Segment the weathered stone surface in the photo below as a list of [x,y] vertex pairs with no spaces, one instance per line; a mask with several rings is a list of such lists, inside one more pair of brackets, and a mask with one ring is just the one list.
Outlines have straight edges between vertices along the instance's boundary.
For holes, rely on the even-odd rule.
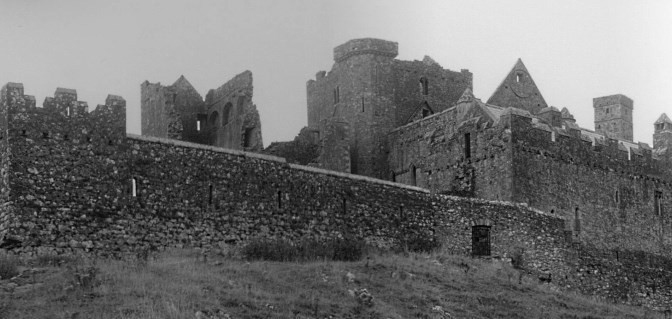
[[164,138],[179,139],[204,144],[251,151],[261,151],[263,147],[260,118],[256,106],[252,102],[252,75],[251,71],[245,71],[215,90],[210,90],[204,100],[183,75],[172,86],[163,86],[159,83],[154,84],[146,81],[141,85],[142,134]]
[[[308,104],[308,128],[319,130],[321,139],[329,139],[331,133],[341,134],[339,130],[333,130],[333,123],[346,123],[348,128],[349,149],[344,150],[341,145],[324,145],[322,159],[342,158],[345,150],[350,156],[350,164],[335,168],[344,172],[347,165],[353,173],[385,179],[389,177],[387,135],[395,127],[408,123],[413,115],[425,108],[432,113],[439,112],[451,106],[460,96],[465,89],[472,87],[472,74],[466,70],[459,72],[444,69],[428,57],[421,61],[403,61],[395,59],[398,51],[397,43],[383,40],[366,38],[349,41],[333,50],[335,63],[329,73],[323,71],[318,72],[315,80],[309,80],[307,84]],[[339,144],[341,139],[330,139]]]

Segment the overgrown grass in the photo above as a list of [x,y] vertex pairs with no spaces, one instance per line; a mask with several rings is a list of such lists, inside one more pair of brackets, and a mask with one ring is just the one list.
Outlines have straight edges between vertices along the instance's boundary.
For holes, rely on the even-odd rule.
[[18,268],[19,264],[19,260],[15,256],[0,254],[0,279],[6,279],[11,278],[19,274]]
[[663,318],[663,316],[643,309],[609,304],[597,299],[559,291],[550,285],[539,283],[537,278],[525,277],[510,265],[500,261],[486,261],[441,253],[369,254],[354,262],[334,261],[299,262],[251,261],[212,255],[205,263],[197,251],[176,249],[144,262],[133,261],[73,259],[62,266],[43,266],[34,279],[29,278],[11,294],[0,290],[0,315],[10,318],[195,318],[198,311],[209,317],[215,313],[222,319],[226,313],[232,318],[649,318]]
[[263,238],[257,238],[252,240],[242,248],[241,252],[245,259],[250,260],[285,261],[356,261],[361,259],[365,252],[365,241],[353,238],[341,238],[325,240],[307,239],[303,239],[295,243],[285,240],[279,240]]

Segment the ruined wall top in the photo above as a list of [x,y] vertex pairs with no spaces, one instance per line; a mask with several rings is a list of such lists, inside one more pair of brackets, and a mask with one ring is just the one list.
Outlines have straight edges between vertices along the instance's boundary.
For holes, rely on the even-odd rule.
[[352,56],[364,54],[372,54],[390,57],[393,58],[398,55],[398,43],[374,38],[364,38],[360,39],[354,39],[336,47],[334,50],[334,62],[341,62]]

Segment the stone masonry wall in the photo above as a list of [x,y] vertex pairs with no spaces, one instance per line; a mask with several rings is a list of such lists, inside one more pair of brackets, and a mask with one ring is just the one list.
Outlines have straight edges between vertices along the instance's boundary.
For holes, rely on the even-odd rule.
[[252,102],[253,89],[252,82],[252,74],[249,70],[237,75],[215,90],[210,90],[206,96],[205,103],[205,111],[208,117],[208,121],[205,127],[209,136],[209,145],[252,151],[261,151],[263,147],[260,119],[256,107]]
[[28,247],[72,248],[70,241],[81,242],[89,240],[89,235],[107,227],[102,221],[125,213],[124,194],[128,185],[125,142],[125,100],[116,96],[108,96],[105,105],[100,105],[92,112],[66,112],[67,106],[82,105],[76,99],[76,92],[66,101],[55,96],[54,101],[45,102],[45,108],[26,107],[22,89],[8,88],[3,91],[3,103],[8,111],[2,116],[8,119],[8,147],[2,152],[8,155],[8,173],[9,197],[7,203],[11,204],[11,213],[3,218],[5,226],[2,233]]
[[[459,72],[443,69],[439,64],[427,57],[422,61],[400,61],[394,59],[398,52],[398,43],[377,39],[355,39],[336,47],[334,51],[334,64],[330,72],[319,71],[316,75],[316,79],[307,82],[308,117],[308,127],[323,130],[321,124],[325,120],[339,121],[349,123],[350,137],[351,173],[385,179],[389,177],[387,134],[395,128],[408,122],[413,115],[425,105],[429,105],[433,112],[441,111],[452,105],[466,88],[471,88],[472,75],[466,69]],[[422,89],[422,81],[426,84],[427,90]],[[322,149],[329,150],[330,146]],[[325,154],[325,158],[332,154]]]
[[573,229],[578,241],[603,249],[639,250],[671,257],[672,235],[672,185],[660,175],[656,161],[651,160],[651,153],[633,148],[630,155],[613,140],[594,146],[588,141],[569,135],[558,135],[554,142],[550,132],[533,127],[529,118],[512,116],[511,124],[513,147],[513,201],[525,202],[534,207],[547,211],[554,211],[564,216],[568,221],[568,228]]
[[[478,101],[459,103],[452,108],[396,129],[390,135],[391,152],[390,157],[390,166],[393,171],[393,178],[398,182],[428,188],[435,192],[497,200],[510,200],[512,195],[510,187],[512,179],[510,141],[510,133],[504,127],[485,120],[487,116],[478,105]],[[469,154],[466,154],[466,137],[469,137]]]

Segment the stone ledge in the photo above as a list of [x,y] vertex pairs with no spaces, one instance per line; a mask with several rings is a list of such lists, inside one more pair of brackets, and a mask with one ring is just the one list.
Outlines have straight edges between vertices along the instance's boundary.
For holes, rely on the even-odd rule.
[[[149,142],[160,143],[183,147],[206,150],[238,156],[242,156],[251,158],[255,158],[282,163],[287,163],[285,158],[261,154],[236,150],[176,140],[149,136],[145,136],[127,133],[127,137],[131,139]],[[391,182],[370,177],[334,171],[295,164],[289,164],[290,168],[296,169],[319,174],[328,175],[369,182],[426,193],[430,193],[429,190],[414,186]]]
[[306,166],[295,164],[289,164],[290,168],[302,170],[320,174],[335,176],[340,177],[374,183],[386,185],[394,187],[406,189],[426,193],[430,193],[429,190],[422,188],[414,186],[387,181],[370,177],[359,175],[340,172],[323,169],[314,167]]
[[233,155],[259,159],[283,163],[286,163],[286,159],[279,157],[249,152],[224,148],[200,144],[171,139],[148,136],[144,136],[130,133],[126,133],[127,138],[149,142],[160,143],[183,147],[189,148],[206,150]]

